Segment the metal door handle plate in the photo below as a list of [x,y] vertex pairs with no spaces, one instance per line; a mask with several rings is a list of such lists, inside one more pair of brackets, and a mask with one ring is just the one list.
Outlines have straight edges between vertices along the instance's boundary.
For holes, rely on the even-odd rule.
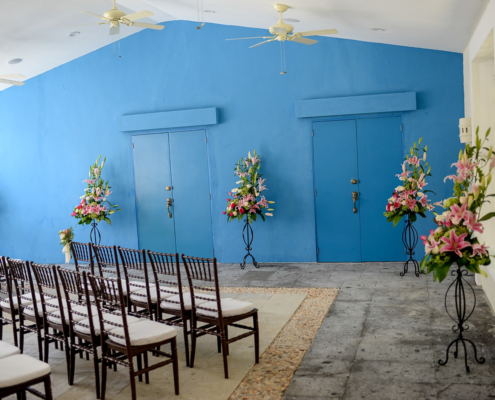
[[171,218],[172,218],[172,215],[170,211],[170,207],[172,204],[172,200],[171,198],[167,198],[167,205],[168,217]]
[[353,213],[357,213],[356,202],[356,201],[358,198],[358,192],[354,191],[352,192],[353,206]]

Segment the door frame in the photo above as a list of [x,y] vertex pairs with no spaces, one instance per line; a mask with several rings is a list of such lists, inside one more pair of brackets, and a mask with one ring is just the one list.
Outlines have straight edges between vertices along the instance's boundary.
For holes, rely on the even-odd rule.
[[[213,257],[215,257],[215,248],[214,246],[215,242],[214,238],[215,236],[215,232],[213,228],[213,221],[212,217],[213,213],[212,199],[211,176],[210,153],[210,134],[208,126],[198,126],[196,127],[165,129],[158,129],[134,132],[129,135],[130,147],[130,157],[132,164],[132,176],[133,182],[132,189],[132,193],[135,201],[137,196],[135,175],[134,154],[132,144],[133,136],[143,135],[160,134],[179,132],[186,132],[202,130],[205,130],[206,146],[206,152],[208,168],[208,182],[210,202],[210,218],[212,234],[212,243]],[[134,203],[134,215],[136,223],[136,232],[138,247],[140,249],[139,236],[139,225],[136,200]]]
[[321,262],[317,259],[319,258],[318,249],[318,238],[317,215],[317,209],[315,191],[316,193],[315,170],[314,135],[313,137],[314,127],[314,123],[325,122],[349,120],[368,119],[398,117],[400,118],[401,130],[401,145],[402,157],[404,157],[404,136],[406,127],[404,126],[403,113],[375,113],[371,114],[348,115],[342,116],[311,118],[311,130],[310,134],[311,142],[311,146],[313,189],[314,222],[315,230],[315,251],[316,263]]

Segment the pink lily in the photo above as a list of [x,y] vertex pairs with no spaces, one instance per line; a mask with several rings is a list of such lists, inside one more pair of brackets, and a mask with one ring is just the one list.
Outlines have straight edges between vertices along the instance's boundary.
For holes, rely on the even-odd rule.
[[416,200],[412,198],[408,198],[406,202],[406,206],[408,206],[409,207],[411,211],[415,211],[414,210],[416,204]]
[[419,162],[420,162],[418,158],[415,156],[411,158],[410,158],[407,160],[410,165],[414,165],[419,166]]
[[481,233],[483,233],[483,226],[479,221],[478,223],[476,217],[471,211],[467,210],[464,214],[463,219],[464,217],[464,224],[462,224],[469,228],[468,229]]
[[240,172],[236,174],[240,177],[244,177],[248,175],[248,173],[246,173]]
[[495,157],[493,157],[491,161],[489,168],[490,166],[490,170],[491,169],[495,168]]
[[267,201],[264,196],[262,196],[260,202],[259,200],[258,204],[264,207],[267,207],[268,205]]
[[425,245],[428,243],[428,239],[426,235],[421,235],[420,238],[423,242],[424,246]]
[[457,236],[454,230],[450,230],[450,237],[442,237],[441,240],[446,244],[441,248],[440,252],[444,253],[445,252],[452,252],[456,253],[460,257],[462,257],[462,254],[460,250],[465,249],[463,248],[471,247],[470,243],[464,240],[468,234],[464,233],[459,236]]
[[434,253],[432,254],[438,254],[440,250],[439,245],[440,247],[441,241],[436,242],[433,238],[430,243],[429,241],[425,246],[425,251],[428,255],[429,254],[432,252]]
[[428,201],[427,199],[427,195],[425,195],[420,199],[420,203],[424,206],[426,206]]
[[477,198],[479,194],[479,192],[480,186],[476,184],[473,184],[472,187],[474,197]]
[[253,157],[251,157],[251,163],[254,165],[259,162],[259,160],[257,156]]
[[477,243],[472,245],[473,250],[472,257],[474,257],[477,255],[488,255],[487,249],[490,247],[483,244],[481,244]]
[[265,179],[259,178],[258,183],[258,191],[261,192],[262,190],[266,190],[266,187],[262,185],[264,183]]
[[450,209],[451,211],[449,215],[449,217],[453,224],[458,225],[463,218],[464,215],[466,211],[467,205],[467,204],[462,205],[462,207],[460,207],[456,204],[454,204]]
[[405,164],[406,163],[402,164],[402,168],[403,172],[400,174],[395,175],[398,177],[399,177],[400,180],[405,181],[406,181],[409,175],[410,173],[411,175],[411,171],[407,171],[406,168]]
[[251,160],[245,159],[245,163],[246,167],[249,167],[250,161]]

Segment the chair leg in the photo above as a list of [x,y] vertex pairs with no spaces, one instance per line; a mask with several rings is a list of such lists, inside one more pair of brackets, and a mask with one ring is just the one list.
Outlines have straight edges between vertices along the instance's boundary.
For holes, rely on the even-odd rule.
[[99,369],[99,365],[97,353],[97,350],[94,345],[93,348],[94,352],[93,357],[95,376],[96,396],[97,399],[100,399],[100,384]]
[[49,347],[50,341],[48,336],[46,335],[49,333],[49,329],[47,328],[46,332],[45,332],[43,344],[44,350],[44,357],[43,361],[47,363],[48,363],[49,357]]
[[[142,354],[139,354],[136,356],[137,360],[137,366],[138,371],[142,370]],[[141,374],[139,376],[138,374],[139,383],[140,381],[141,383],[143,378]]]
[[191,347],[190,364],[190,368],[193,368],[194,366],[195,355],[196,349],[196,339],[197,341],[196,332],[196,323],[193,324],[191,320]]
[[19,347],[21,354],[23,354],[24,346],[24,333],[23,326],[20,322],[19,335],[20,333]]
[[227,343],[226,339],[222,333],[221,341],[222,345],[222,353],[223,358],[224,368],[225,379],[228,379],[228,366],[227,351],[228,353],[227,347]]
[[[82,359],[84,358],[84,355],[82,351],[79,354],[79,358]],[[82,345],[82,339],[80,338],[78,338],[78,343],[81,347]]]
[[107,360],[103,357],[105,356],[103,348],[102,349],[102,375],[101,388],[101,392],[100,394],[101,400],[105,400],[106,385],[107,375]]
[[18,341],[18,331],[15,319],[15,315],[12,315],[12,327],[14,340],[14,344],[17,348],[19,342]]
[[178,360],[177,349],[176,338],[173,338],[173,339],[171,343],[172,350],[173,364],[174,386],[176,395],[179,395],[179,375]]
[[44,381],[45,397],[46,400],[52,400],[52,395],[51,382],[50,375],[48,375],[45,379]]
[[188,322],[187,318],[184,322],[183,330],[184,340],[186,360],[186,366],[188,367],[190,366],[189,353],[189,345],[187,329],[187,320]]
[[[55,341],[54,343],[55,349],[59,350],[58,349],[58,341]],[[54,329],[53,330],[53,335],[56,335],[58,331]]]
[[227,349],[227,356],[229,355],[229,351],[228,336],[228,326],[227,324],[224,328],[225,332],[226,345]]
[[[148,368],[148,352],[144,352],[146,353],[143,353],[144,363],[144,367],[145,369]],[[149,384],[149,374],[147,371],[145,374],[145,383],[148,384]]]
[[1,320],[2,317],[3,318],[3,311],[0,307],[0,336],[0,340],[3,340],[3,330],[4,322],[2,318]]
[[[217,349],[218,353],[221,353],[222,347],[221,340],[220,336],[217,336]],[[220,333],[220,329],[218,328],[217,327],[217,332]]]
[[[41,328],[37,328],[37,336],[39,355],[39,360],[42,361],[43,361],[43,342],[44,342],[41,335]],[[46,359],[48,360],[48,355],[46,355]],[[46,338],[46,342],[48,339],[49,338]],[[46,362],[48,362],[47,360]]]
[[76,352],[76,348],[71,346],[70,355],[70,366],[69,371],[70,369],[70,374],[69,385],[73,386],[72,385],[74,384],[75,366]]
[[[131,390],[132,396],[132,400],[136,400],[136,386],[134,370],[132,363],[131,363],[129,367],[130,379]],[[140,359],[139,355],[138,357],[138,361]]]
[[259,331],[258,320],[258,316],[257,311],[253,316],[253,326],[255,330],[254,338],[255,354],[255,362],[259,364]]

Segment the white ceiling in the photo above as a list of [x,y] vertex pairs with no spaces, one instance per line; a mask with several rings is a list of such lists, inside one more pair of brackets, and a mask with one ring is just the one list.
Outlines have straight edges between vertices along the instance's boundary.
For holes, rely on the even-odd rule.
[[[336,37],[348,39],[458,52],[463,52],[489,0],[282,0],[291,7],[283,17],[299,19],[300,23],[292,23],[297,31],[336,28],[340,32]],[[117,37],[108,35],[108,26],[86,26],[70,27],[74,25],[98,22],[96,18],[77,12],[83,10],[101,14],[111,8],[111,0],[0,0],[0,74],[20,73],[30,78],[112,43]],[[205,10],[215,10],[214,14],[204,13],[205,22],[260,28],[267,28],[277,22],[278,16],[272,5],[277,1],[261,0],[203,0]],[[168,21],[175,19],[197,21],[197,0],[117,0],[118,8],[128,13],[149,9],[155,16],[141,21],[153,23]],[[132,27],[121,27],[121,38],[140,31]],[[8,61],[15,58],[25,59],[21,64],[9,65]],[[82,33],[76,37],[69,37],[69,33],[76,30]],[[375,32],[370,28],[385,28],[386,32]],[[0,83],[0,90],[10,87]]]

